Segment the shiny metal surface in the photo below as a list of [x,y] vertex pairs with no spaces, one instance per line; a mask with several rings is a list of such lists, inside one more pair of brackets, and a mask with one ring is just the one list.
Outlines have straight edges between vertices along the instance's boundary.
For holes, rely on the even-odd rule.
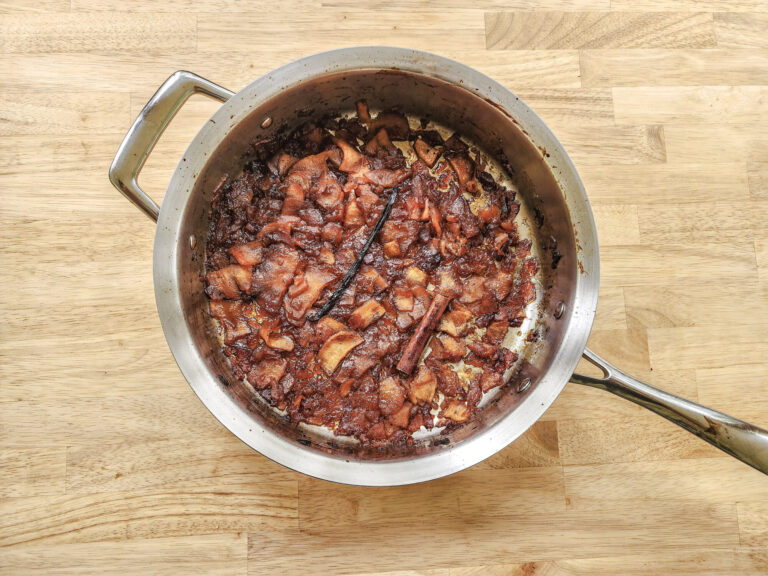
[[139,186],[137,180],[145,162],[163,131],[187,99],[194,93],[200,93],[225,102],[234,93],[190,72],[177,71],[164,82],[145,106],[127,133],[116,154],[109,171],[110,182],[152,220],[158,221],[159,207]]
[[650,386],[622,372],[598,356],[587,348],[584,353],[584,357],[603,371],[604,377],[597,378],[575,374],[570,378],[572,382],[602,389],[642,406],[680,426],[718,448],[762,472],[768,475],[768,431]]
[[[201,129],[178,164],[160,209],[154,248],[154,272],[157,307],[169,346],[191,387],[217,419],[243,441],[266,456],[302,473],[337,482],[365,485],[397,485],[424,481],[456,472],[483,460],[519,437],[545,412],[569,380],[604,388],[638,402],[642,390],[645,406],[661,401],[661,393],[609,368],[612,379],[594,379],[572,374],[585,347],[596,309],[599,278],[599,259],[596,232],[587,196],[576,170],[559,142],[535,113],[503,86],[467,66],[432,54],[399,48],[365,47],[326,52],[298,60],[260,78],[230,98]],[[527,349],[508,386],[467,425],[447,435],[447,443],[424,439],[408,452],[369,452],[305,427],[294,427],[268,407],[247,385],[233,378],[209,326],[202,279],[211,192],[223,177],[237,176],[254,139],[265,138],[315,117],[352,108],[359,97],[366,97],[372,108],[398,107],[412,114],[426,116],[456,130],[490,154],[506,154],[517,177],[524,212],[537,213],[536,226],[531,226],[535,249],[540,252],[545,272],[540,289],[544,296],[531,311],[531,322],[540,339]],[[147,214],[153,212],[143,192],[130,187],[159,134],[186,97],[171,77],[168,91],[159,90],[154,99],[154,125],[144,128],[141,115],[118,152],[121,168],[112,182]],[[554,241],[563,257],[556,269],[552,267],[549,252]],[[211,94],[225,96],[232,93],[204,80]],[[718,424],[734,421],[716,412]],[[144,136],[129,139],[133,132]]]

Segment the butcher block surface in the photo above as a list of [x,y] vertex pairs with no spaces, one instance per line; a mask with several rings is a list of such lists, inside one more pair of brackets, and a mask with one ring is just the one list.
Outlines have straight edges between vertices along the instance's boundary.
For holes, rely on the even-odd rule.
[[[590,348],[643,381],[768,428],[768,4],[762,0],[497,0],[425,2],[402,0],[298,0],[293,2],[14,0],[0,2],[0,362],[0,574],[338,574],[406,576],[533,575],[768,574],[768,478],[640,407],[599,391],[570,384],[541,420],[513,445],[467,471],[422,485],[372,489],[331,484],[294,473],[252,451],[215,420],[189,388],[168,350],[154,303],[152,272],[153,223],[110,186],[106,171],[127,129],[158,86],[177,69],[188,69],[235,91],[287,61],[328,49],[368,43],[424,49],[459,60],[493,77],[527,102],[549,125],[570,154],[589,192],[600,237],[601,292]],[[158,202],[186,145],[219,104],[194,96],[166,131],[139,180]]]

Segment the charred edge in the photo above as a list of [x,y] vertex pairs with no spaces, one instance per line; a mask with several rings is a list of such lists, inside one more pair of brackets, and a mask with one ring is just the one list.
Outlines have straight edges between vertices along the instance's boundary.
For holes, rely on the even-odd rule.
[[219,380],[225,387],[229,387],[230,385],[229,381],[224,378],[223,376],[219,375],[217,376]]
[[448,438],[444,438],[433,441],[432,445],[435,446],[447,445],[451,443],[451,440]]
[[303,445],[308,447],[312,444],[310,440],[303,439],[299,438],[298,440],[297,438],[297,442]]

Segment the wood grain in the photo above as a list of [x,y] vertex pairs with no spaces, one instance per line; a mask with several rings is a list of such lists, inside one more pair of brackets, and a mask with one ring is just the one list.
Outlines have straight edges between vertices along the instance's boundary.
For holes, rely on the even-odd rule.
[[679,49],[650,48],[641,50],[631,49],[581,50],[580,57],[583,87],[620,87],[625,86],[652,87],[656,86],[761,85],[768,83],[768,50],[755,47],[743,48]]
[[485,15],[486,35],[486,48],[491,49],[560,49],[575,48],[579,49],[614,48],[710,48],[716,46],[712,14],[705,13],[684,12],[678,13],[626,12],[493,12]]
[[[407,0],[295,0],[280,4],[263,0],[88,1],[84,0],[0,0],[0,283],[0,555],[0,574],[330,574],[367,576],[752,575],[768,573],[768,494],[764,477],[641,407],[597,389],[569,384],[540,420],[512,444],[470,470],[427,484],[388,489],[351,488],[303,477],[256,453],[230,434],[201,404],[179,372],[165,341],[155,307],[152,274],[153,225],[111,187],[106,171],[127,129],[160,84],[177,69],[188,69],[235,91],[296,57],[358,44],[397,45],[431,51],[474,67],[513,91],[546,121],[573,159],[590,197],[600,240],[602,286],[589,347],[623,370],[654,386],[768,428],[768,2],[753,0],[448,0],[424,3]],[[140,177],[141,186],[158,202],[187,143],[220,105],[197,95],[181,109],[155,148]],[[576,370],[594,374],[596,369],[582,360]]]

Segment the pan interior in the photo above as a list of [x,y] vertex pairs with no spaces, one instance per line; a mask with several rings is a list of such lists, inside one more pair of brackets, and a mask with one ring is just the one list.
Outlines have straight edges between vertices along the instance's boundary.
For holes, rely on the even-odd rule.
[[[558,350],[568,324],[578,270],[577,245],[563,191],[546,160],[547,151],[538,147],[524,129],[500,107],[455,84],[420,74],[395,70],[363,70],[352,72],[326,74],[298,84],[257,106],[229,132],[202,169],[187,205],[181,238],[196,236],[197,243],[181,242],[178,257],[180,290],[185,319],[201,355],[226,391],[265,428],[286,439],[346,460],[377,461],[420,457],[453,446],[507,418],[536,388]],[[203,239],[207,237],[209,209],[212,192],[223,176],[236,177],[250,154],[254,141],[269,137],[281,130],[290,130],[307,121],[335,114],[352,115],[356,100],[365,99],[373,111],[398,107],[414,124],[423,117],[445,133],[459,132],[466,141],[480,150],[494,164],[493,175],[517,191],[521,208],[517,221],[521,237],[532,239],[532,253],[541,260],[541,270],[537,276],[537,299],[529,305],[525,325],[511,329],[504,344],[520,354],[520,359],[511,371],[507,385],[483,399],[482,408],[466,425],[447,434],[416,434],[417,442],[411,449],[367,450],[322,428],[291,424],[271,408],[246,384],[233,377],[208,314],[202,281],[205,250]],[[556,308],[564,302],[566,313],[559,316]]]

